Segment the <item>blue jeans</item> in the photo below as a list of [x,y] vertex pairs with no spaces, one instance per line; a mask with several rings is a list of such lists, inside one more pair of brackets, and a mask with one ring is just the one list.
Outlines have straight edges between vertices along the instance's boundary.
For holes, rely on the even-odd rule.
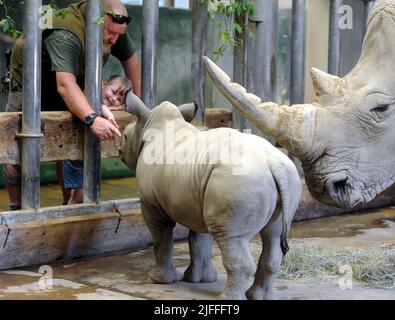
[[63,163],[64,186],[65,189],[79,189],[83,188],[83,172],[84,170],[83,165],[83,161],[81,160],[65,160]]

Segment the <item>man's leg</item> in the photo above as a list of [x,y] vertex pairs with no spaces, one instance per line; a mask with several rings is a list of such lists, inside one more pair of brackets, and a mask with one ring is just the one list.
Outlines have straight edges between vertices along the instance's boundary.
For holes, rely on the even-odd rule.
[[63,170],[63,161],[56,161],[56,174],[62,191],[63,199],[63,205],[67,205],[71,196],[71,190],[69,189],[65,189],[64,185]]
[[78,188],[80,189],[71,189],[71,196],[69,200],[68,204],[74,204],[83,203],[83,188]]
[[66,190],[70,190],[71,194],[68,204],[75,204],[83,202],[83,161],[75,161],[67,160],[63,162],[63,169],[64,187]]
[[20,166],[7,164],[3,166],[6,179],[6,189],[9,196],[9,202],[10,210],[21,210],[21,181]]
[[[10,210],[21,210],[21,169],[19,165],[13,165],[7,164],[3,167],[6,179],[6,189],[9,196],[9,202]],[[8,100],[5,109],[6,112],[18,112],[22,110],[22,90],[21,86],[16,85],[16,81],[10,89],[8,96]]]

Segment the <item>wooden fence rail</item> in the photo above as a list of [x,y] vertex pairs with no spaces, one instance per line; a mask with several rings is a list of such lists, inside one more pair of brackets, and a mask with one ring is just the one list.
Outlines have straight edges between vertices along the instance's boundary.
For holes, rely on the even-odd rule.
[[[83,123],[68,112],[42,112],[41,119],[41,131],[43,135],[41,142],[41,161],[43,162],[68,159],[73,160],[78,160],[83,159]],[[18,134],[21,130],[21,113],[0,113],[0,164],[20,164],[20,148]],[[223,127],[227,127],[231,126],[231,112],[226,109],[208,109],[206,124],[208,128]],[[121,137],[113,140],[102,141],[102,158],[113,158],[119,156],[119,149],[122,139]],[[121,131],[130,123],[136,121],[136,117],[124,111],[115,111],[114,115]]]

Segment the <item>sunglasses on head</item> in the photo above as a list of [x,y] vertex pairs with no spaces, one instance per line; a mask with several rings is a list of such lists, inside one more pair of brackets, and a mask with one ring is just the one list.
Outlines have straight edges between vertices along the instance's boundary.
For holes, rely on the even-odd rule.
[[124,24],[128,25],[131,21],[132,19],[133,18],[129,16],[125,16],[108,12],[105,14],[108,15],[113,22],[117,24]]

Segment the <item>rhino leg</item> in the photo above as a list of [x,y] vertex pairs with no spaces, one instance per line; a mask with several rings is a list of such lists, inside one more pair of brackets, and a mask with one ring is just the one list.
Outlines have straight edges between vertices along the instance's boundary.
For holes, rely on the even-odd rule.
[[174,268],[172,259],[173,255],[173,229],[175,225],[174,221],[168,218],[166,214],[159,209],[151,206],[141,200],[141,210],[145,221],[149,229],[153,239],[153,243],[155,260],[155,266],[149,273],[149,278],[155,283],[163,283],[167,284],[179,281],[179,276],[177,270]]
[[190,264],[184,274],[184,280],[195,283],[202,282],[213,282],[217,280],[217,273],[211,261],[212,236],[208,234],[197,233],[191,230],[189,234],[189,249],[191,261]]
[[221,252],[223,264],[227,273],[227,281],[224,293],[219,297],[220,299],[243,300],[247,299],[245,293],[250,283],[250,281],[255,271],[255,264],[250,249],[249,242],[250,238],[238,236],[227,238],[219,237],[214,234],[214,236],[219,246]]
[[251,300],[270,300],[275,299],[274,282],[278,271],[280,267],[283,254],[281,248],[281,233],[282,229],[281,214],[281,210],[276,210],[274,218],[262,229],[260,233],[262,241],[262,251],[260,256],[255,279],[253,284],[246,294],[247,298]]

